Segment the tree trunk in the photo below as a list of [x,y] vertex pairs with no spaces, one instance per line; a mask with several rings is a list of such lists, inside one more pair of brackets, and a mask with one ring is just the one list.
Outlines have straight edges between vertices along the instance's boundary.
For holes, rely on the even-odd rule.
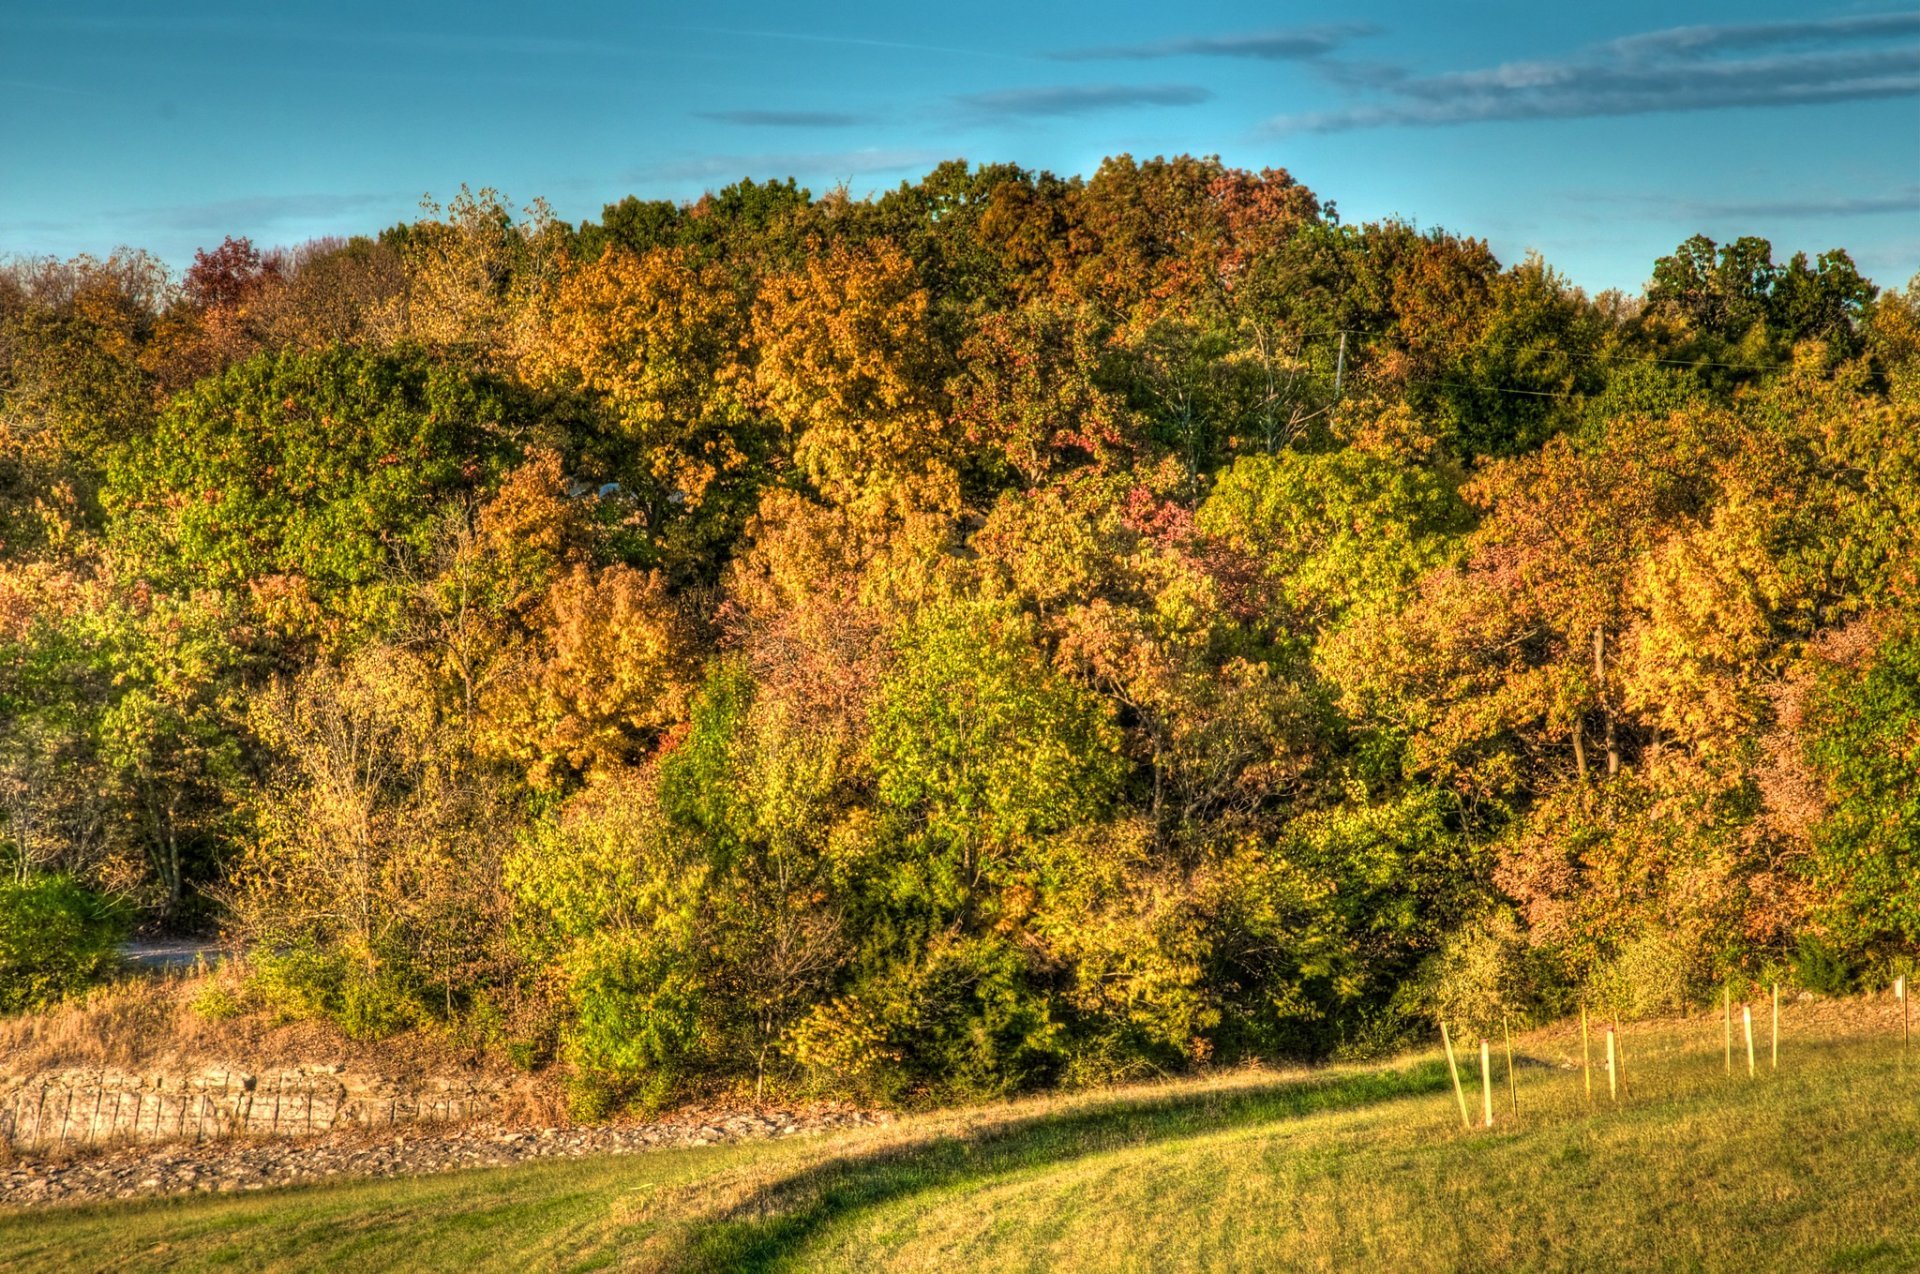
[[1617,774],[1620,766],[1620,755],[1615,717],[1607,705],[1605,651],[1605,626],[1596,626],[1594,634],[1594,673],[1596,698],[1602,717],[1604,739],[1607,756],[1607,772],[1610,777]]
[[166,846],[168,866],[166,917],[170,920],[177,914],[183,894],[182,866],[174,813],[170,806],[166,830]]

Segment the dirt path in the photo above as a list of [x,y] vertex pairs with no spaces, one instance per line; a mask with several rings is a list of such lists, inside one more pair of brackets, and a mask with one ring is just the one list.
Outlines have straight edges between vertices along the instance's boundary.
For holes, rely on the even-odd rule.
[[122,960],[133,969],[146,972],[179,972],[201,965],[211,967],[234,954],[229,949],[212,943],[187,939],[126,942],[118,949]]

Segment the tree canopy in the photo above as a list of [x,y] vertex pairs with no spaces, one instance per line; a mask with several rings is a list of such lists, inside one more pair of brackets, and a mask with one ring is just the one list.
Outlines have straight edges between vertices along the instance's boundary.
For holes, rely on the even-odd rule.
[[1283,171],[1119,156],[1085,179],[955,162],[868,200],[749,180],[686,204],[625,199],[577,227],[480,190],[376,237],[269,251],[229,238],[173,280],[150,256],[15,262],[0,271],[0,856],[18,929],[44,911],[97,937],[121,922],[225,931],[254,948],[260,994],[363,1033],[456,1020],[522,1061],[566,1066],[588,1108],[734,1083],[909,1101],[1145,1074],[1246,1057],[1321,1057],[1391,1047],[1437,1015],[1549,1014],[1581,998],[1630,1012],[1679,1008],[1731,978],[1865,978],[1913,955],[1920,697],[1920,333],[1913,288],[1880,290],[1839,250],[1777,262],[1764,239],[1691,239],[1654,263],[1644,296],[1588,296],[1538,258],[1502,264],[1482,239],[1395,222],[1351,225]]

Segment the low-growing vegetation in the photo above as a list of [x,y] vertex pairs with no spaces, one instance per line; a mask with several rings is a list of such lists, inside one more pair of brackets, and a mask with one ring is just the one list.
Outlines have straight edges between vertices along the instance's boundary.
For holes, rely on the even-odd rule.
[[1920,1139],[1913,1068],[1902,1063],[1899,1017],[1880,1005],[1789,1002],[1777,1072],[1762,1055],[1756,1080],[1725,1072],[1719,1016],[1648,1023],[1627,1032],[1629,1093],[1618,1103],[1584,1094],[1577,1023],[1519,1036],[1514,1113],[1499,1075],[1494,1127],[1462,1131],[1444,1062],[1434,1052],[1389,1063],[1292,1072],[1254,1071],[909,1118],[887,1128],[813,1139],[531,1165],[373,1183],[343,1182],[236,1197],[201,1196],[0,1216],[0,1261],[43,1270],[258,1268],[769,1270],[1136,1270],[1408,1268],[1510,1270],[1910,1269],[1920,1258],[1920,1188],[1909,1168]]
[[0,882],[0,1014],[45,1007],[94,983],[118,965],[118,945],[129,925],[125,909],[87,889],[69,876],[46,874]]

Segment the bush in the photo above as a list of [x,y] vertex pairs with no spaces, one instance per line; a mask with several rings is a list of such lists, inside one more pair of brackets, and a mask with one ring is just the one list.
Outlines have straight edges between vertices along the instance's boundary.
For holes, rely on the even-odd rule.
[[1790,958],[1793,982],[1798,986],[1821,995],[1836,996],[1852,991],[1855,980],[1855,971],[1850,961],[1830,944],[1817,936],[1808,934],[1799,938]]
[[1419,977],[1396,1001],[1408,1017],[1443,1020],[1456,1029],[1463,1027],[1471,1034],[1489,1034],[1501,1025],[1503,1017],[1516,1026],[1551,1017],[1565,1009],[1565,983],[1544,953],[1529,945],[1526,935],[1510,915],[1495,912],[1478,923],[1466,926],[1447,937],[1441,949],[1426,961]]
[[1860,667],[1839,664],[1824,671],[1809,714],[1817,731],[1808,750],[1826,785],[1829,806],[1826,817],[1814,830],[1811,875],[1826,897],[1819,918],[1834,947],[1861,957],[1885,956],[1920,944],[1920,893],[1912,883],[1920,868],[1920,742],[1920,631],[1906,631],[1888,639]]
[[127,931],[125,911],[66,876],[51,875],[0,884],[0,1013],[18,1012],[49,1004],[92,985],[118,964],[117,947]]
[[1587,987],[1594,1007],[1634,1018],[1682,1012],[1707,997],[1713,985],[1709,964],[1699,945],[1680,929],[1650,924],[1621,944],[1612,959],[1596,970]]
[[573,1021],[564,1039],[565,1054],[577,1075],[571,1094],[576,1111],[603,1111],[632,1103],[651,1110],[664,1103],[687,1070],[689,1057],[698,1046],[702,1016],[702,989],[697,979],[678,966],[671,953],[657,950],[642,942],[609,937],[583,946],[571,954],[568,970]]
[[190,1007],[201,1019],[210,1022],[228,1021],[243,1015],[246,1011],[246,1004],[236,988],[223,978],[210,978],[193,998]]
[[845,998],[818,1008],[792,1032],[787,1050],[819,1079],[868,1099],[892,1103],[937,1100],[982,1100],[1039,1087],[1058,1078],[1067,1057],[1068,1041],[1047,990],[1037,982],[1023,953],[1004,941],[988,938],[934,939],[918,958],[896,958],[868,971]]
[[304,946],[254,957],[251,980],[253,988],[283,1021],[325,1017],[352,1039],[371,1039],[395,1033],[429,1017],[416,991],[384,965],[369,969],[364,963],[339,954]]

